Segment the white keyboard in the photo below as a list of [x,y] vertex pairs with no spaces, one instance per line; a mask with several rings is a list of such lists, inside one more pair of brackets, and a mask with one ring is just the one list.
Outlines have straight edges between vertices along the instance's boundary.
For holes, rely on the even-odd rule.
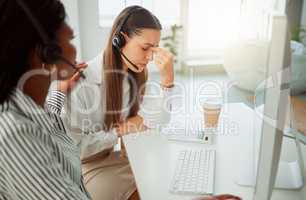
[[203,149],[198,150],[185,150],[180,152],[179,155],[173,181],[170,187],[170,191],[173,193],[182,194],[213,194],[214,184],[215,159],[215,150]]

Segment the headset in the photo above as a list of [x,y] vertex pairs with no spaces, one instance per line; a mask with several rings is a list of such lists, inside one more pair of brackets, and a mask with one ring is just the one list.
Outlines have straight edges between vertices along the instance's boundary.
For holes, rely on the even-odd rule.
[[135,64],[129,59],[125,56],[121,50],[121,49],[126,43],[126,41],[124,37],[121,33],[123,27],[131,15],[136,12],[140,10],[142,10],[144,9],[140,7],[136,7],[134,8],[133,8],[128,12],[126,16],[118,26],[117,32],[115,34],[112,40],[112,44],[115,49],[123,56],[125,60],[129,62],[135,69],[135,71],[140,71],[137,65]]
[[75,69],[75,71],[79,73],[81,77],[85,79],[85,75],[84,75],[82,70],[77,68],[76,64],[71,63],[69,60],[62,56],[62,50],[60,46],[54,41],[51,40],[41,25],[31,12],[29,7],[26,4],[24,0],[16,0],[17,3],[24,12],[38,33],[43,42],[43,44],[38,46],[38,53],[43,62],[47,64],[54,64],[58,62],[63,62],[68,65]]

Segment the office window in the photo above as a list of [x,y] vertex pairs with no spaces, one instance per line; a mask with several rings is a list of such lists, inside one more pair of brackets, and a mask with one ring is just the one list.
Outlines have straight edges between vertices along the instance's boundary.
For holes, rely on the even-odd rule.
[[[114,0],[99,0],[99,22],[100,26],[105,27],[110,27],[112,24],[115,18],[125,7],[133,5],[139,5],[149,10],[158,17],[164,27],[167,27],[173,24],[178,23],[179,17],[180,5],[178,0]],[[168,12],[171,11],[171,14]]]
[[220,52],[223,50],[226,44],[238,38],[239,27],[239,23],[241,11],[241,6],[242,0],[188,0],[188,9],[187,14],[188,22],[187,49],[186,53],[187,57],[201,57],[208,54],[213,55],[221,54]]

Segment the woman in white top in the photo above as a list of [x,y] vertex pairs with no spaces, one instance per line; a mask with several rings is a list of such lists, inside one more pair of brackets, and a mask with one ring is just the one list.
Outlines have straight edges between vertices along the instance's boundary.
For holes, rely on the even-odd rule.
[[[160,41],[161,27],[159,20],[147,10],[138,6],[132,6],[126,8],[119,14],[114,23],[105,50],[99,55],[88,63],[88,67],[84,72],[87,80],[78,83],[73,89],[71,95],[67,97],[67,103],[64,108],[64,116],[67,126],[70,130],[73,137],[81,149],[81,158],[83,162],[83,171],[86,187],[94,200],[109,199],[129,199],[137,198],[135,182],[127,159],[116,152],[111,151],[120,136],[147,128],[156,128],[167,123],[170,119],[171,104],[170,95],[174,79],[172,54],[158,46]],[[151,83],[151,89],[155,89],[155,93],[149,96],[144,94],[148,92],[148,87],[144,87],[147,80],[147,65],[149,61],[153,61],[160,72],[160,83]],[[60,91],[52,91],[47,102],[50,109],[61,107],[64,101],[63,93],[67,88],[68,82],[62,82],[59,86]]]

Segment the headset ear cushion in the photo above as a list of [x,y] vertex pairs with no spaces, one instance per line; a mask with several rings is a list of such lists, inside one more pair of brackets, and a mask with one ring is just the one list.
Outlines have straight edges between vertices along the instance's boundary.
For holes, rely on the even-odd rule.
[[112,42],[113,46],[114,46],[119,49],[121,49],[123,46],[124,48],[124,46],[126,42],[124,36],[121,34],[116,34],[112,40]]
[[124,38],[123,34],[119,34],[120,41],[119,39],[120,43],[120,46],[121,48],[125,46],[126,42],[125,38]]
[[40,56],[43,62],[45,62],[47,64],[55,64],[59,61],[62,54],[62,50],[61,47],[56,44],[51,43],[51,44],[44,45],[42,46],[40,52],[41,50]]
[[119,38],[116,36],[114,36],[112,40],[112,45],[118,49],[120,49],[119,44]]

